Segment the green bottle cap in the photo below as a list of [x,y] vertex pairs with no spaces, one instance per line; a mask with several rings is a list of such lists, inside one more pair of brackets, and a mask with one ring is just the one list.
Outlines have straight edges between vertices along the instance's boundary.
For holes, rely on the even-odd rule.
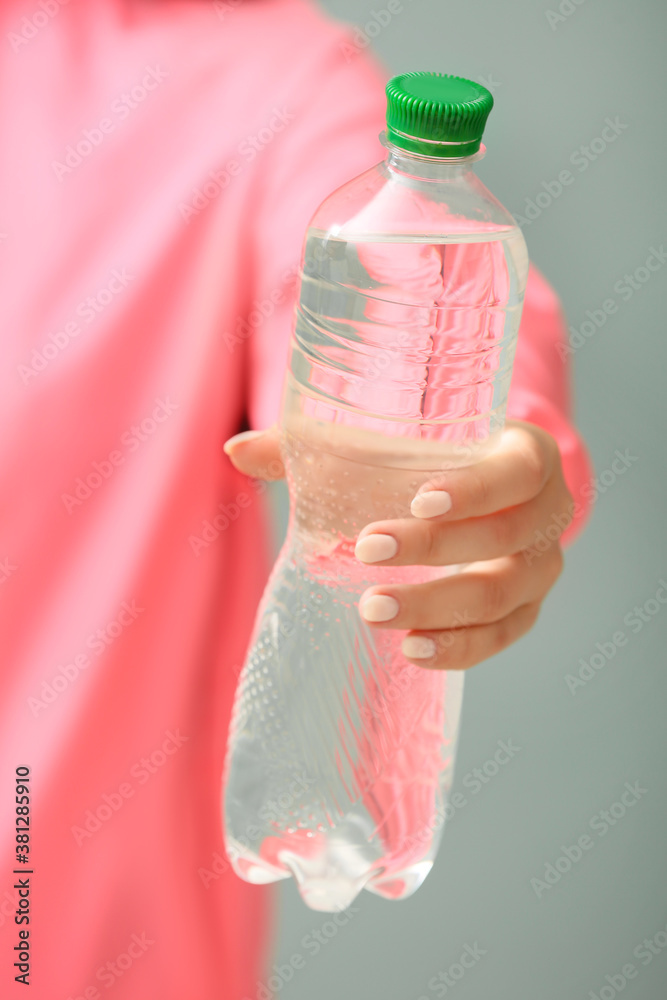
[[486,122],[494,103],[491,93],[481,85],[460,77],[428,72],[414,72],[393,77],[386,86],[387,104],[387,138],[396,146],[423,155],[445,157],[466,157],[478,151]]

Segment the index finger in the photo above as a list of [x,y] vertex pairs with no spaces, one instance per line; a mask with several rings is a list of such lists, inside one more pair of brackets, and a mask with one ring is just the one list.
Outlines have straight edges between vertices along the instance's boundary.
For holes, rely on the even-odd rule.
[[436,474],[420,488],[411,505],[411,513],[417,518],[428,519],[443,516],[449,521],[483,516],[530,501],[543,490],[560,460],[558,448],[550,434],[535,426],[517,421],[507,425],[495,450],[487,457],[472,465]]

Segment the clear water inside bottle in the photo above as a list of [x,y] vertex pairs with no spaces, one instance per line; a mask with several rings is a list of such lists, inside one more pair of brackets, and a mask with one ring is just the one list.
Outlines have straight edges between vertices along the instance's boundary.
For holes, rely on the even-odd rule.
[[493,447],[502,428],[527,269],[523,237],[511,226],[435,242],[399,234],[349,239],[312,230],[308,236],[280,429],[292,508],[287,538],[266,589],[236,696],[226,768],[225,822],[227,851],[238,874],[256,884],[294,876],[304,901],[315,910],[345,909],[363,888],[393,900],[407,897],[419,887],[432,865],[442,832],[455,755],[463,686],[463,672],[430,670],[407,662],[401,654],[402,631],[368,626],[358,614],[359,595],[372,584],[422,582],[457,571],[456,567],[372,567],[357,562],[353,550],[358,532],[371,521],[406,517],[417,489],[448,468],[469,464]]

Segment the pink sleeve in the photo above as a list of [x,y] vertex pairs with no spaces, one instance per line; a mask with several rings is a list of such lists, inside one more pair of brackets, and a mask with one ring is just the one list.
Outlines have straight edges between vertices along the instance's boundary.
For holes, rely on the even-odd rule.
[[[251,427],[264,428],[277,419],[295,302],[296,271],[307,224],[322,200],[341,184],[378,162],[385,153],[377,138],[385,123],[384,73],[367,54],[351,49],[345,28],[334,28],[321,37],[320,51],[312,52],[308,73],[290,110],[293,116],[284,130],[262,154],[262,172],[251,232],[253,290],[247,316],[239,321],[237,335],[248,345],[248,414]],[[565,343],[566,329],[557,296],[533,265],[529,275],[507,417],[535,423],[554,435],[560,447],[566,481],[576,504],[574,520],[561,539],[567,544],[582,529],[590,506],[581,491],[592,475],[584,444],[571,423],[568,357],[556,345]]]
[[583,489],[592,479],[592,469],[586,448],[572,421],[570,390],[570,370],[567,347],[567,328],[558,297],[540,272],[531,263],[528,279],[508,406],[507,417],[532,423],[549,432],[558,441],[566,482],[574,500],[573,521],[561,537],[562,544],[569,544],[582,529],[590,512],[590,490]]

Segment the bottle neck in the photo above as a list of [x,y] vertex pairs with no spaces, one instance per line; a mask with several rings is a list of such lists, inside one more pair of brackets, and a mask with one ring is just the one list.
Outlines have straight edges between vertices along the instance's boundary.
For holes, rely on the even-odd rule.
[[485,155],[486,149],[482,144],[479,150],[473,154],[461,157],[443,157],[418,154],[404,149],[394,144],[388,138],[384,131],[380,136],[380,140],[387,150],[386,162],[392,171],[406,176],[429,180],[444,180],[460,178],[472,172],[473,166]]

